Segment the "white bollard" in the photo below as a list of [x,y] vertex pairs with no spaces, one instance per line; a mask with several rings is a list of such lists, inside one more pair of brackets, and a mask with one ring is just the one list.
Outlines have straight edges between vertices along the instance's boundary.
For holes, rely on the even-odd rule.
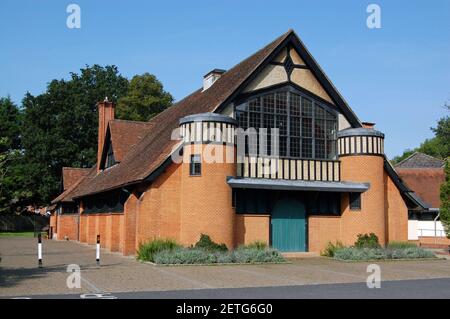
[[97,235],[96,253],[96,262],[99,267],[100,264],[100,235]]
[[38,267],[41,268],[42,268],[42,243],[41,234],[38,234]]

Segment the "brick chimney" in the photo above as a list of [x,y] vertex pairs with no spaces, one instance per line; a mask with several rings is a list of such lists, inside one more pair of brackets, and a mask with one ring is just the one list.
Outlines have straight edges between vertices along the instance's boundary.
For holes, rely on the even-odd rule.
[[99,118],[98,127],[98,142],[97,165],[97,169],[100,170],[100,162],[103,148],[105,140],[106,130],[107,130],[108,122],[115,119],[114,118],[115,106],[113,102],[108,101],[107,96],[104,101],[97,103],[98,111],[98,120]]

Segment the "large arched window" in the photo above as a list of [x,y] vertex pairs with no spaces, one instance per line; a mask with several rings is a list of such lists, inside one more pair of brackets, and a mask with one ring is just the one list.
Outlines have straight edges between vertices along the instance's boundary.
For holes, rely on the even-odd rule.
[[[242,129],[255,128],[258,132],[260,128],[267,128],[269,134],[271,128],[279,128],[279,157],[314,159],[334,159],[336,156],[336,141],[337,119],[336,114],[321,103],[301,94],[288,91],[281,91],[266,94],[251,98],[245,102],[236,107],[236,119]],[[246,145],[246,153],[257,153],[257,145]],[[267,153],[271,155],[271,141],[270,136],[267,140]]]

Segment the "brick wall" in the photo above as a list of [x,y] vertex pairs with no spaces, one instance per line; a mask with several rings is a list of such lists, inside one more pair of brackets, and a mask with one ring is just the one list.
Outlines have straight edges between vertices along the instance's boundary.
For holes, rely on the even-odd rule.
[[261,241],[269,244],[270,240],[269,230],[270,230],[270,215],[248,214],[237,214],[235,220],[235,227],[234,231],[235,235],[235,245],[249,244],[256,241]]
[[131,255],[135,254],[136,250],[136,218],[138,207],[138,200],[137,195],[133,193],[129,197],[126,202],[124,206],[123,226],[123,246],[122,253],[125,255]]
[[158,238],[170,238],[179,241],[180,237],[180,195],[182,191],[181,186],[181,165],[177,164],[172,164],[150,185],[141,196],[139,200],[137,216],[137,226],[136,245]]
[[[234,153],[234,146],[227,146],[216,144],[209,144],[198,149],[194,148],[199,145],[188,146],[184,148],[184,160],[181,165],[182,169],[181,175],[181,217],[180,242],[185,245],[190,245],[196,243],[200,237],[201,233],[208,234],[215,242],[224,243],[230,248],[234,247],[234,222],[235,214],[232,205],[232,195],[231,188],[226,182],[227,176],[235,176],[236,172],[236,163],[225,163],[227,154]],[[205,154],[214,154],[214,158],[220,158],[223,163],[208,163],[202,157],[202,172],[201,176],[189,176],[189,164],[190,154]]]
[[375,233],[378,237],[381,244],[386,243],[386,225],[387,221],[385,215],[384,161],[383,157],[379,156],[364,156],[349,156],[341,157],[341,180],[344,181],[370,183],[370,188],[361,195],[362,208],[360,211],[350,210],[348,196],[346,193],[342,198],[342,211],[341,222],[342,234],[341,239],[344,244],[349,245],[354,243],[359,233]]
[[104,213],[100,214],[80,214],[80,242],[91,244],[95,244],[96,242],[97,235],[100,235],[101,248],[106,248],[112,251],[119,251],[119,244],[123,237],[121,236],[120,227],[124,224],[120,221],[124,218],[122,213]]
[[385,205],[386,203],[387,227],[387,238],[388,242],[393,241],[408,241],[408,209],[399,191],[395,185],[390,177],[386,173],[384,174],[385,182],[386,198]]
[[327,246],[328,242],[334,243],[339,240],[340,241],[342,240],[341,217],[337,216],[308,216],[308,251],[313,252],[320,252]]
[[66,238],[70,240],[78,240],[78,214],[63,215],[59,215],[57,219],[57,231],[58,229],[57,235],[59,240],[65,240]]

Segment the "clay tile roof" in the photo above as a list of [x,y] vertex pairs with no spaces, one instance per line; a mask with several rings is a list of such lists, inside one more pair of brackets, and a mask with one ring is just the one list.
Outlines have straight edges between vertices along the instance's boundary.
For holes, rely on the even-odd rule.
[[73,202],[74,199],[73,196],[81,183],[84,182],[91,180],[96,174],[97,168],[97,166],[93,166],[95,167],[84,169],[88,172],[68,188],[63,191],[58,197],[54,199],[51,203],[54,204],[61,202]]
[[398,168],[397,166],[396,170],[398,174],[406,185],[412,190],[427,204],[432,208],[440,208],[440,186],[445,180],[444,168]]
[[101,172],[92,178],[87,178],[82,181],[72,195],[75,198],[97,193],[140,182],[161,165],[170,155],[175,147],[181,141],[171,140],[171,132],[178,127],[179,118],[192,114],[208,112],[213,112],[230,97],[251,74],[261,65],[280,44],[292,34],[294,30],[290,30],[251,56],[241,62],[226,72],[208,89],[204,91],[200,89],[176,103],[149,121],[151,128],[138,144],[133,147],[123,157],[121,162]]
[[141,122],[135,121],[117,120],[117,119],[109,122],[109,127],[111,134],[111,138],[113,146],[114,154],[116,161],[121,162],[125,155],[131,149],[140,142],[145,135],[146,135],[153,125],[153,122]]
[[445,162],[443,160],[433,157],[429,155],[418,152],[416,152],[411,155],[402,161],[395,165],[396,168],[440,168],[444,167]]
[[63,189],[66,190],[79,181],[82,177],[86,176],[89,171],[89,168],[79,168],[67,167],[63,167],[62,174],[63,185]]

